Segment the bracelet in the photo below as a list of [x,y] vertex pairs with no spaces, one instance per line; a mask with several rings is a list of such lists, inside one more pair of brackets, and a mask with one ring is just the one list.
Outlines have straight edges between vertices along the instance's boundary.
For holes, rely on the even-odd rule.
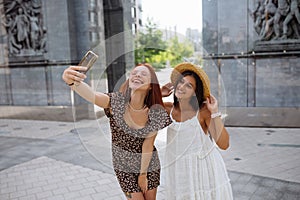
[[217,112],[212,114],[211,115],[212,120],[213,118],[220,117],[222,115],[221,112]]
[[139,176],[147,175],[147,173],[145,172],[141,173],[140,172]]

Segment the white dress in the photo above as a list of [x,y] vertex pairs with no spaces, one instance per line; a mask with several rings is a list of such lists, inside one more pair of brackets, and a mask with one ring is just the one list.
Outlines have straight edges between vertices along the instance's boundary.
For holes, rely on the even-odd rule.
[[232,200],[233,198],[231,185],[223,159],[215,142],[211,139],[209,135],[205,134],[197,118],[199,112],[191,119],[181,122],[176,122],[172,117],[172,110],[170,116],[173,122],[168,128],[167,133],[166,161],[166,178],[165,182],[166,196],[166,200]]

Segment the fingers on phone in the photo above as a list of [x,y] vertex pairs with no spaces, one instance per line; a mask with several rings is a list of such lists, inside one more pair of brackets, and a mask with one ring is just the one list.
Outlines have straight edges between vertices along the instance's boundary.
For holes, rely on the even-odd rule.
[[83,66],[78,66],[80,67],[79,71],[85,71],[83,72],[87,71],[88,68]]
[[70,66],[70,69],[77,71],[83,71],[83,72],[87,71],[87,67],[83,66]]
[[84,80],[85,76],[85,75],[80,73],[76,71],[75,73],[70,73],[69,75],[69,79],[73,80],[71,81],[75,81],[79,82]]
[[76,82],[80,82],[84,80],[85,79],[82,79],[79,77],[74,76],[74,81]]
[[77,77],[79,77],[83,79],[85,79],[87,77],[84,73],[84,72],[86,69],[86,67],[73,66],[75,67],[71,68],[73,69],[69,71],[69,74],[71,74]]
[[78,70],[78,66],[72,66],[68,67],[72,70],[76,70],[74,71]]
[[82,79],[85,79],[87,77],[84,73],[77,71],[76,72],[76,76]]

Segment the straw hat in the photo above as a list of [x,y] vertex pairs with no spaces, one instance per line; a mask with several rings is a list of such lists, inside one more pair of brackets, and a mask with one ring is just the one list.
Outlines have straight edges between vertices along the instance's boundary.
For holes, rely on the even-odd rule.
[[177,65],[173,70],[170,77],[172,84],[175,85],[178,79],[183,72],[187,71],[191,71],[197,74],[201,80],[203,84],[203,88],[204,98],[205,99],[210,96],[210,82],[208,77],[204,70],[198,66],[191,63],[185,62]]

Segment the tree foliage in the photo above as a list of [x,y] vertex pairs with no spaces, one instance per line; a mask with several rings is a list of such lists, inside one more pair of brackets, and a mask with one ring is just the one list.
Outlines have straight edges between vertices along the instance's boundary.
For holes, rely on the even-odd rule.
[[145,26],[145,30],[138,32],[135,43],[136,48],[135,53],[135,63],[141,63],[146,62],[152,64],[156,68],[163,68],[168,60],[172,64],[170,65],[175,65],[183,61],[183,58],[187,58],[192,56],[194,52],[193,44],[187,40],[180,42],[177,36],[174,37],[167,41],[163,40],[163,32],[157,28],[157,24],[152,21],[153,20],[148,19]]
[[159,58],[164,51],[165,53],[167,46],[167,42],[165,42],[162,38],[163,34],[162,31],[158,30],[157,25],[149,19],[148,18],[147,23],[145,26],[145,30],[138,33],[135,44],[136,44],[135,57],[136,64],[137,63],[148,62],[146,63],[160,62]]
[[188,58],[192,56],[194,52],[194,48],[192,43],[190,41],[186,40],[184,42],[180,42],[177,36],[175,36],[168,41],[168,47],[169,59],[172,66],[176,65],[180,63],[185,59],[183,58]]

